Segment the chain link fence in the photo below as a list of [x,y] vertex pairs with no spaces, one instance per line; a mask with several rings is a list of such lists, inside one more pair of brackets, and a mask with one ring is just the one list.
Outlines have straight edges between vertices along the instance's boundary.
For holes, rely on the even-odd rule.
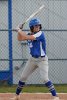
[[[39,18],[41,20],[42,26],[42,30],[45,32],[47,44],[47,55],[49,59],[49,78],[54,82],[52,83],[59,84],[66,84],[67,82],[66,74],[67,72],[67,14],[66,10],[67,6],[67,1],[65,0],[29,0],[0,0],[0,80],[4,80],[9,79],[10,81],[12,77],[12,80],[13,84],[17,84],[21,74],[30,55],[29,54],[29,49],[26,41],[24,41],[18,42],[17,37],[17,33],[12,29],[15,29],[19,23],[22,23],[34,12],[43,4],[45,5],[45,8],[35,16],[35,18]],[[26,83],[29,84],[43,84],[43,83],[40,77],[39,70],[38,68],[28,79]],[[26,31],[27,34],[29,31],[29,27],[27,22],[24,26],[24,30]],[[7,76],[6,78],[2,78],[2,73],[3,75],[4,71],[6,72],[7,70]],[[12,28],[11,26],[12,23]],[[11,32],[11,37],[10,35]],[[11,14],[10,12],[11,10]]]

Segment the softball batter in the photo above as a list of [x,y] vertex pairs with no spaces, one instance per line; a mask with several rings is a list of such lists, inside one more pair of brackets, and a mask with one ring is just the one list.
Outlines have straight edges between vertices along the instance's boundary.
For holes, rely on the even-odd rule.
[[51,93],[53,97],[53,100],[59,100],[59,97],[58,97],[55,89],[53,83],[49,80],[48,75],[48,58],[46,54],[46,42],[44,32],[41,31],[42,27],[42,26],[39,19],[35,18],[30,20],[29,25],[31,33],[32,34],[28,35],[24,32],[21,30],[22,26],[20,26],[17,28],[18,36],[18,40],[21,41],[27,40],[28,42],[28,43],[30,50],[30,57],[27,63],[26,64],[26,65],[23,71],[19,81],[18,84],[16,91],[16,95],[13,99],[12,97],[12,100],[20,100],[20,96],[19,95],[23,88],[23,86],[24,86],[27,79],[31,73],[32,73],[38,68],[40,69],[40,73],[41,77],[44,82],[45,86],[49,88],[49,90]]

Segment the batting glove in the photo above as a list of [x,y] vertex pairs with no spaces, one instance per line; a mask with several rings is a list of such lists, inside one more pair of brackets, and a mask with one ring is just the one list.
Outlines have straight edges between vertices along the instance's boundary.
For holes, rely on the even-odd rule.
[[23,24],[21,24],[17,26],[16,31],[22,30],[23,26]]
[[23,24],[19,24],[19,28],[22,29],[23,29]]

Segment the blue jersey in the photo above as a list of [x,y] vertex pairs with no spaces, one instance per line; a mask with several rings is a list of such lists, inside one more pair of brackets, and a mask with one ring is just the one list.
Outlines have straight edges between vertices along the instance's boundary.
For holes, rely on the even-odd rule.
[[28,40],[28,44],[30,49],[30,53],[32,56],[37,58],[41,56],[45,56],[46,54],[46,42],[44,32],[40,31],[33,35],[35,38],[35,40]]

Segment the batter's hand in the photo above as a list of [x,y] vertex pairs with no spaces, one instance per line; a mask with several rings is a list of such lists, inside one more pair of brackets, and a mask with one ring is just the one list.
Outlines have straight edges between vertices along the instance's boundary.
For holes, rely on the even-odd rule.
[[24,29],[23,28],[23,24],[21,24],[17,26],[16,31]]
[[19,27],[21,29],[23,29],[23,25],[25,24],[20,24]]

